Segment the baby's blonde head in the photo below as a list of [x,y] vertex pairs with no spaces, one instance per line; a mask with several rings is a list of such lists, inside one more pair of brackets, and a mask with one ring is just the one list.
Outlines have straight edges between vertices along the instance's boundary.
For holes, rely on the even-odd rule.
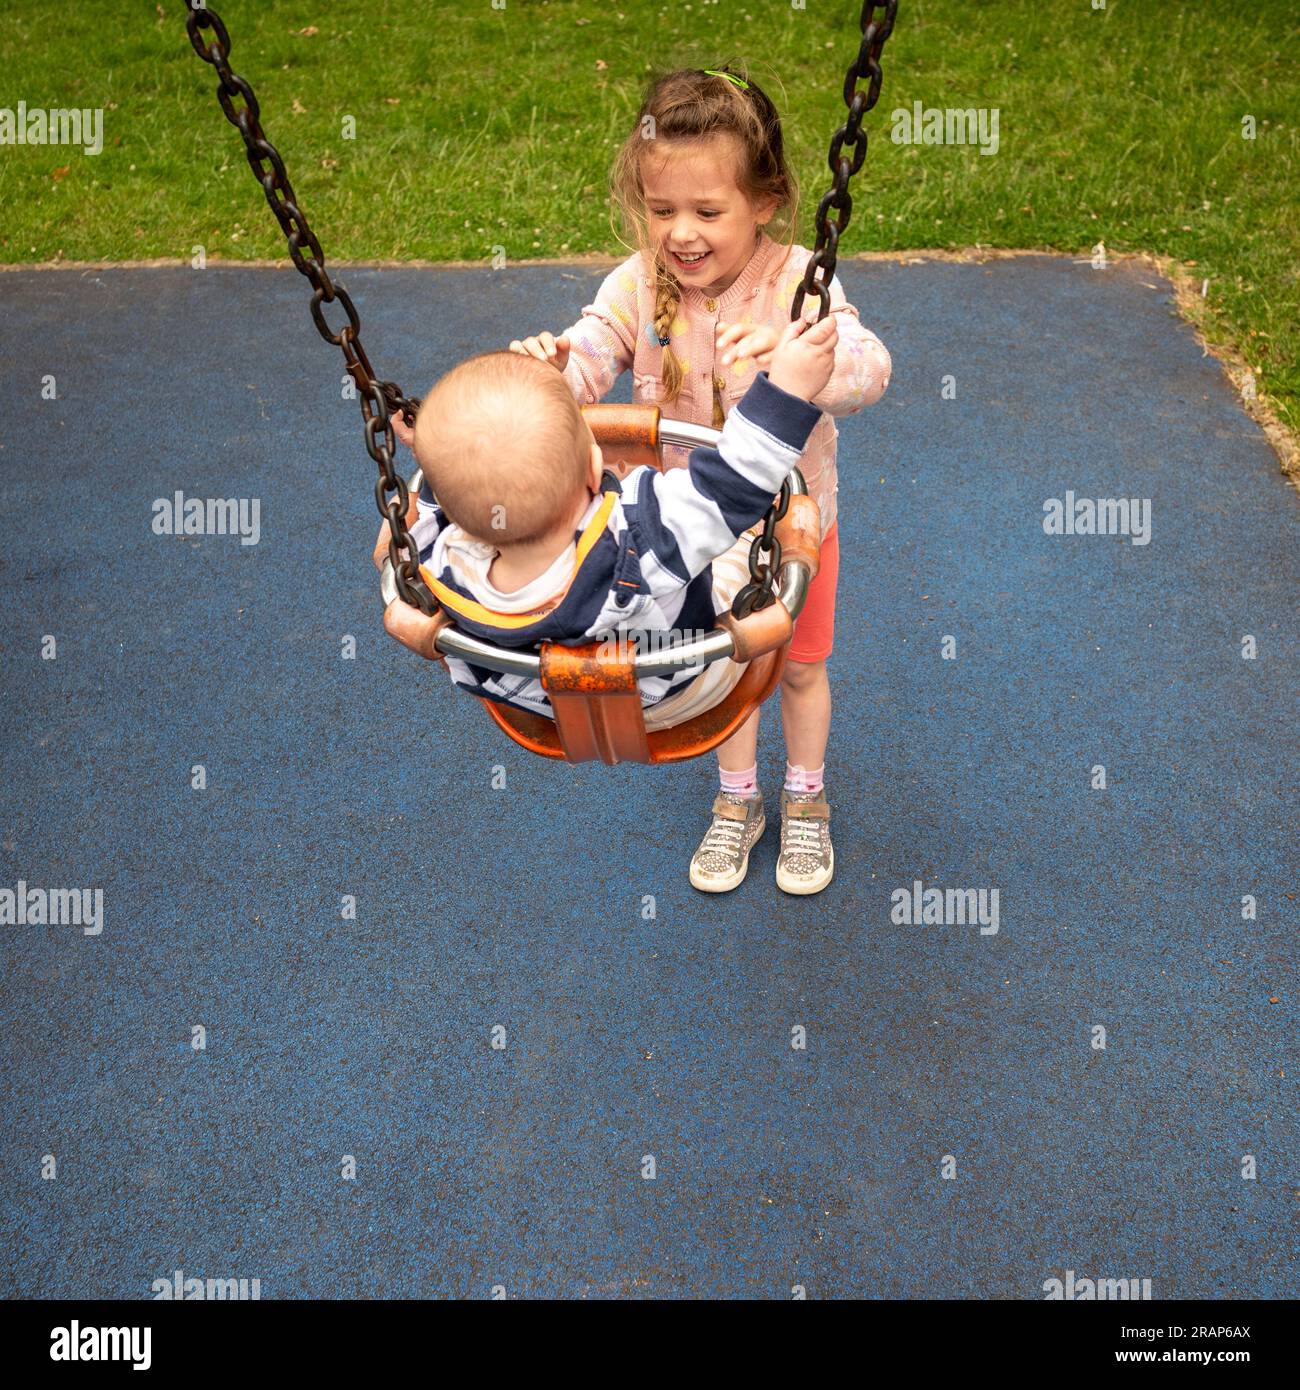
[[466,359],[441,377],[423,401],[416,421],[414,449],[424,474],[446,515],[473,537],[500,547],[543,539],[570,521],[580,499],[587,493],[592,437],[568,384],[554,367],[522,354],[496,350]]

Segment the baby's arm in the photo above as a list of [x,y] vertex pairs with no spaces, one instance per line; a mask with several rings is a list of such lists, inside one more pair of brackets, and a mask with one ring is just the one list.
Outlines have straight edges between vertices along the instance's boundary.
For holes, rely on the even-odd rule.
[[568,361],[562,373],[580,405],[597,403],[607,395],[623,371],[631,368],[634,357],[638,312],[635,274],[620,266],[610,273],[599,288],[594,302],[582,308],[582,318],[565,332],[570,348]]
[[[848,303],[838,277],[833,277],[830,288],[831,312],[836,316],[838,332],[834,369],[827,385],[811,402],[828,415],[840,417],[851,415],[879,400],[888,385],[892,367],[890,355],[876,335],[861,324],[857,308]],[[805,297],[805,312],[815,305],[815,300]]]
[[688,467],[659,472],[648,468],[635,469],[624,484],[624,511],[635,542],[642,580],[649,592],[658,598],[684,586],[733,545],[740,535],[762,518],[791,469],[795,467],[821,414],[815,406],[773,385],[766,373],[760,373],[743,399],[727,417],[717,447],[701,446],[692,451]]

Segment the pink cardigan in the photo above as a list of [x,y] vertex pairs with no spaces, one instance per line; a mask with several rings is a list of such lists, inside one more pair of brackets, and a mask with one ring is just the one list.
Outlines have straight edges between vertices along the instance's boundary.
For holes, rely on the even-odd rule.
[[[685,367],[683,391],[665,411],[666,417],[709,426],[713,419],[713,377],[719,376],[724,413],[745,394],[757,368],[750,357],[721,367],[715,347],[716,323],[763,323],[779,330],[789,323],[792,300],[812,251],[796,244],[782,265],[785,249],[762,232],[756,251],[732,285],[715,299],[692,287],[684,287],[678,314],[670,330],[672,348]],[[612,269],[577,323],[566,330],[571,350],[564,374],[580,404],[600,402],[626,368],[633,372],[633,399],[637,403],[662,401],[661,349],[653,328],[653,280],[639,254]],[[860,323],[857,309],[847,301],[837,276],[831,282],[831,308],[839,317],[834,373],[824,390],[811,401],[824,412],[798,464],[820,509],[823,537],[837,521],[837,431],[831,417],[851,415],[879,399],[888,385],[892,360],[880,340]],[[685,466],[690,451],[665,445],[665,466]],[[805,313],[817,308],[816,295],[805,295]]]

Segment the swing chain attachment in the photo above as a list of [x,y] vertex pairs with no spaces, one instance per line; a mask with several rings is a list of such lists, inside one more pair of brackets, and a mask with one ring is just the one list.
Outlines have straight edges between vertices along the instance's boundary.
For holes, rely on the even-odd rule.
[[755,537],[750,547],[749,558],[750,581],[739,590],[732,603],[731,612],[738,619],[746,617],[752,612],[767,606],[775,600],[774,586],[781,567],[782,549],[774,534],[776,525],[787,513],[791,495],[791,486],[788,478],[782,485],[780,493],[765,515],[762,529]]
[[[286,238],[291,262],[313,287],[310,314],[322,339],[342,349],[346,369],[356,388],[363,416],[367,452],[380,468],[374,495],[379,512],[389,522],[389,554],[401,599],[430,615],[438,606],[418,575],[418,552],[406,526],[410,492],[393,462],[397,446],[391,418],[400,413],[408,426],[413,426],[420,400],[406,397],[394,382],[377,380],[360,340],[360,315],[344,286],[333,283],[326,269],[324,252],[298,203],[280,154],[268,140],[260,122],[260,106],[251,85],[229,67],[230,38],[222,20],[213,10],[185,0],[187,36],[199,57],[215,69],[220,80],[216,93],[223,112],[244,139],[247,159]],[[323,304],[340,303],[347,320],[334,332],[325,318]]]
[[[816,243],[792,303],[792,320],[800,316],[806,292],[816,294],[820,302],[819,322],[830,313],[830,285],[834,277],[839,239],[849,224],[852,207],[848,189],[849,179],[861,169],[867,155],[868,132],[861,128],[861,119],[877,105],[882,83],[881,52],[894,27],[898,0],[889,0],[883,4],[865,0],[860,16],[861,40],[857,57],[846,73],[843,94],[849,113],[846,123],[836,131],[831,141],[828,162],[835,181],[832,188],[822,199],[816,212]],[[859,90],[856,83],[865,75],[869,80],[866,92]],[[853,161],[843,151],[845,142],[853,142]],[[827,214],[833,206],[841,215],[833,222],[828,221]],[[878,20],[874,12],[878,10],[885,12]],[[814,279],[820,269],[822,277]]]

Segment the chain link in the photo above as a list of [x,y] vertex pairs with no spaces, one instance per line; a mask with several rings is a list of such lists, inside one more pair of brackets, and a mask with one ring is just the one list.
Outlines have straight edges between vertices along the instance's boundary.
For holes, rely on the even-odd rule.
[[[214,68],[219,78],[217,95],[222,111],[244,140],[247,160],[286,238],[291,262],[312,286],[311,316],[322,339],[342,350],[346,368],[356,387],[363,417],[366,449],[380,469],[374,492],[377,508],[390,525],[389,554],[401,599],[431,614],[438,606],[419,576],[418,553],[405,523],[410,493],[395,465],[396,442],[391,417],[399,412],[408,425],[413,425],[420,401],[406,396],[394,382],[377,380],[360,340],[360,315],[347,291],[329,277],[320,243],[298,204],[282,159],[261,128],[259,103],[250,84],[229,68],[230,37],[220,17],[209,8],[195,8],[186,0],[187,33],[198,56]],[[332,330],[322,306],[338,302],[347,320]]]
[[[898,0],[877,3],[867,0],[860,15],[861,40],[857,58],[847,71],[843,95],[849,113],[846,122],[831,138],[828,160],[835,181],[822,199],[816,212],[816,242],[791,305],[791,321],[800,318],[806,294],[816,294],[820,303],[818,322],[830,313],[830,287],[835,271],[839,240],[849,224],[853,204],[848,189],[849,179],[864,166],[869,138],[861,120],[878,102],[882,80],[880,54],[894,27]],[[776,524],[785,514],[789,504],[790,489],[788,480],[764,520],[763,530],[750,547],[750,581],[736,594],[731,611],[738,619],[769,605],[775,600],[774,587],[780,568],[781,550],[774,533]],[[856,85],[864,75],[870,80],[865,93]],[[843,148],[850,142],[853,148],[852,163]],[[833,207],[839,214],[835,221],[829,221],[828,214]],[[878,21],[875,15],[877,9],[885,12]]]

